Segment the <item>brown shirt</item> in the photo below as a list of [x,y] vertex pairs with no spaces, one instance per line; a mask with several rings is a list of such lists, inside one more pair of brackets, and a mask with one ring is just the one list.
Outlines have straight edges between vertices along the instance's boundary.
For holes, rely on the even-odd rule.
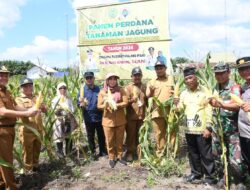
[[[128,103],[128,99],[125,91],[123,90],[125,89],[120,88],[121,98],[119,102],[117,102],[117,110],[115,111],[109,112],[111,111],[104,110],[102,121],[102,125],[105,127],[114,127],[124,125],[126,124],[126,119],[125,110],[124,110]],[[98,97],[98,103],[97,105],[98,109],[104,109],[104,100],[107,95],[107,92],[103,89],[102,89],[99,94]]]
[[[146,86],[145,84],[141,84],[141,86],[137,86],[133,83],[131,83],[125,87],[125,91],[126,91],[128,97],[129,103],[127,107],[127,118],[131,120],[140,120],[144,119],[145,115],[146,101]],[[132,102],[131,100],[132,98],[134,99],[136,98],[137,100]]]
[[[166,101],[172,96],[173,92],[173,86],[174,86],[172,78],[169,76],[165,77],[167,78],[162,79],[156,78],[158,79],[153,79],[147,83],[146,95],[148,98],[152,97],[156,97],[162,103]],[[162,110],[155,104],[153,109],[157,109],[152,113],[152,118],[163,117],[165,117]],[[169,108],[169,106],[167,109],[168,112]],[[152,95],[151,93],[152,90]]]
[[[14,99],[11,94],[6,88],[7,87],[1,86],[0,87],[0,105],[1,109],[3,107],[10,110],[14,110],[16,108],[13,108],[17,105]],[[0,126],[9,125],[15,125],[16,121],[16,118],[1,117],[0,120]]]
[[[32,127],[36,129],[40,132],[41,131],[43,126],[42,123],[42,119],[41,114],[38,114],[38,115],[31,117],[21,117],[22,122],[30,127]],[[24,108],[28,108],[26,109],[33,107],[35,105],[37,97],[33,96],[29,97],[25,96],[27,95],[21,94],[21,96],[16,98],[17,105]],[[22,126],[22,127],[24,130],[24,132],[32,132],[29,129]]]

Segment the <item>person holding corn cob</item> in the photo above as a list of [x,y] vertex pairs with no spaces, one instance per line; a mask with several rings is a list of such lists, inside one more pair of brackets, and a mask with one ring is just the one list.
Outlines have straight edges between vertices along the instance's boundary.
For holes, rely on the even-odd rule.
[[97,105],[98,95],[100,91],[99,87],[95,85],[95,80],[94,73],[92,72],[85,72],[84,75],[85,81],[85,85],[82,85],[80,91],[78,95],[78,105],[82,110],[84,120],[86,127],[87,136],[90,149],[92,155],[90,156],[94,159],[96,159],[97,154],[96,156],[95,135],[95,130],[97,133],[99,148],[99,156],[105,156],[107,155],[107,151],[105,145],[105,138],[103,129],[102,124],[102,113],[98,108],[97,110]]
[[0,159],[6,162],[9,166],[0,165],[0,188],[8,190],[14,190],[18,189],[17,185],[15,181],[13,167],[13,147],[15,136],[15,131],[14,127],[16,123],[16,117],[30,117],[35,116],[38,112],[37,108],[33,107],[28,109],[18,106],[11,94],[6,88],[9,80],[9,72],[5,66],[0,66]]
[[184,70],[184,79],[187,89],[181,92],[180,98],[174,97],[174,104],[176,105],[177,111],[184,111],[185,117],[185,127],[186,138],[188,149],[188,153],[191,170],[191,174],[186,177],[186,181],[191,183],[196,180],[200,180],[203,176],[203,174],[205,178],[204,183],[207,187],[214,183],[214,173],[215,167],[212,152],[211,142],[212,122],[212,108],[210,105],[204,104],[204,100],[208,98],[207,91],[205,87],[199,85],[198,80],[196,74],[195,68],[191,67],[186,67]]
[[[221,163],[221,159],[222,151],[220,134],[219,129],[220,125],[217,123],[220,122],[223,127],[223,135],[224,143],[227,149],[227,159],[229,163],[229,172],[233,177],[238,189],[245,189],[243,183],[246,178],[245,172],[246,168],[243,162],[243,158],[241,154],[241,149],[239,137],[238,124],[238,115],[239,107],[236,103],[232,101],[230,94],[234,94],[237,96],[241,96],[241,89],[240,85],[236,84],[234,81],[230,80],[230,69],[228,63],[219,63],[214,66],[215,77],[217,82],[214,91],[218,93],[218,97],[210,97],[210,103],[214,108],[214,120],[216,125],[214,127],[214,131],[212,134],[213,143],[212,144],[212,148],[216,163],[219,177],[220,180],[218,184],[219,187],[223,187],[225,183],[224,179],[225,179],[224,175],[229,175],[227,174],[223,174],[223,164]],[[220,121],[216,120],[217,114],[217,110],[220,117]]]
[[52,101],[52,106],[55,111],[56,119],[55,123],[53,127],[54,131],[53,137],[56,144],[57,152],[59,158],[64,158],[63,143],[65,139],[65,153],[67,154],[71,152],[72,148],[72,140],[70,139],[70,135],[72,132],[77,126],[75,119],[73,115],[74,111],[74,107],[72,101],[67,92],[67,85],[63,82],[62,82],[57,85],[57,95]]
[[[22,125],[19,129],[19,138],[23,148],[22,153],[25,171],[25,173],[29,173],[33,171],[37,171],[39,162],[39,158],[41,146],[41,142],[43,126],[41,114],[37,114],[36,117],[21,117],[21,120],[24,125]],[[21,95],[15,99],[17,103],[18,106],[25,108],[30,108],[36,104],[37,97],[33,94],[33,81],[30,79],[25,77],[20,80]],[[41,134],[39,138],[35,133],[28,128],[30,127],[36,130],[37,130],[38,134]],[[43,103],[40,108],[44,113],[46,110],[45,106]]]
[[250,57],[245,57],[238,59],[236,62],[240,76],[245,80],[245,83],[242,88],[243,89],[242,100],[238,101],[236,100],[240,107],[238,122],[240,137],[241,146],[243,157],[248,167],[248,172],[250,175]]
[[119,76],[113,73],[108,73],[106,76],[106,80],[104,83],[104,88],[100,92],[98,96],[98,102],[97,107],[103,111],[102,123],[106,140],[107,148],[109,159],[109,164],[111,168],[115,167],[117,161],[124,165],[127,165],[126,161],[122,158],[123,150],[123,144],[126,121],[125,109],[128,103],[128,99],[125,90],[119,86],[118,87],[118,82]]
[[146,100],[146,94],[145,96],[146,89],[146,85],[142,83],[142,71],[140,67],[136,67],[132,69],[132,75],[131,73],[132,81],[130,84],[125,87],[125,91],[126,91],[128,97],[129,103],[126,110],[127,110],[127,114],[126,137],[126,144],[127,148],[126,157],[127,161],[129,162],[133,161],[134,157],[136,154],[139,138],[139,130],[143,123],[143,120],[145,116]]
[[[158,57],[158,59],[156,63],[155,64],[155,69],[157,77],[157,78],[152,80],[148,82],[146,90],[146,94],[147,98],[154,97],[155,97],[162,103],[168,100],[173,94],[173,88],[174,84],[172,78],[166,74],[167,67],[163,57]],[[154,110],[152,113],[152,117],[153,127],[156,139],[156,155],[159,157],[163,156],[166,142],[166,136],[167,124],[165,120],[165,118],[164,111],[154,103]],[[168,114],[170,110],[170,107],[166,107],[166,113]]]

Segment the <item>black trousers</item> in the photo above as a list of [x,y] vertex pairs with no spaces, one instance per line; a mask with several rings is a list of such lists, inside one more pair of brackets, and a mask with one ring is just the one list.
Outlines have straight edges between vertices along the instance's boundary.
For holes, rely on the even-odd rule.
[[250,138],[240,137],[240,141],[242,154],[244,161],[248,167],[248,172],[250,175]]
[[212,183],[214,180],[214,176],[215,166],[213,157],[212,152],[212,141],[211,137],[207,139],[205,139],[202,135],[192,134],[186,134],[186,138],[188,147],[188,153],[191,170],[192,174],[198,177],[203,177],[201,176],[205,175],[205,180],[207,180],[207,182]]
[[97,133],[99,148],[99,153],[107,153],[105,143],[105,138],[102,124],[100,123],[102,122],[86,122],[85,125],[86,125],[86,129],[88,141],[90,150],[92,154],[94,154],[96,153],[95,136],[95,130]]

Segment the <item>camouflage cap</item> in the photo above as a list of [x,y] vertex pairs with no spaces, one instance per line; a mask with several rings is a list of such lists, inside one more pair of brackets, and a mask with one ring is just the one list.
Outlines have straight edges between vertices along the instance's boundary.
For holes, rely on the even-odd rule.
[[250,67],[250,57],[243,57],[239,59],[236,61],[236,63],[239,70],[239,68]]
[[33,84],[33,83],[32,79],[25,77],[21,79],[20,82],[20,86],[27,84]]
[[227,63],[219,63],[215,65],[213,69],[215,73],[223,72],[228,71],[229,71],[230,67],[229,69],[229,64]]
[[3,65],[1,65],[0,68],[0,73],[9,73],[9,70]]

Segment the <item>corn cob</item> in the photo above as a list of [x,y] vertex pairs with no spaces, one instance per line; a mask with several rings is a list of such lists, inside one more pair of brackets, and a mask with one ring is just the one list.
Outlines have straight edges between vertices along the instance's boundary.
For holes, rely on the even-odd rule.
[[109,87],[108,88],[107,96],[104,100],[105,107],[109,106],[113,111],[117,110],[117,106],[116,103],[113,99],[113,97]]
[[66,97],[62,96],[61,95],[59,103],[64,103],[65,102],[65,98]]
[[132,91],[133,97],[134,99],[138,99],[140,91],[138,87],[136,86],[133,87],[133,93]]
[[242,99],[238,96],[234,94],[230,93],[231,99],[240,106],[244,103]]
[[38,98],[36,99],[35,108],[38,110],[39,109],[41,105],[43,100],[42,96],[42,92],[39,92]]
[[[231,99],[235,102],[240,106],[242,106],[242,105],[244,102],[241,98],[234,94],[230,93]],[[248,111],[247,116],[250,121],[250,112],[249,113]]]
[[82,99],[84,96],[84,87],[85,85],[83,83],[80,89],[80,98]]
[[175,87],[174,88],[174,98],[178,98],[180,93],[180,88],[179,83],[176,83]]

